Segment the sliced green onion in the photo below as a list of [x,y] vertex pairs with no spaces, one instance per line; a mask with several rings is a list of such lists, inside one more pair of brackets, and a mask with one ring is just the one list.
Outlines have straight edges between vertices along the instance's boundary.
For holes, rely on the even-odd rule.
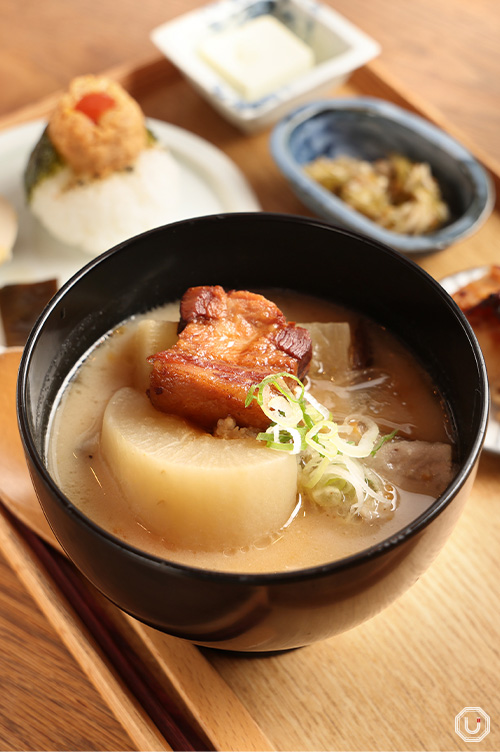
[[319,414],[323,416],[327,421],[330,417],[330,413],[327,408],[323,405],[317,400],[313,396],[309,391],[304,391],[304,398],[312,407],[316,409]]
[[[379,435],[379,430],[377,425],[370,417],[354,415],[345,419],[343,423],[339,427],[337,435],[331,439],[333,444],[337,447],[338,451],[351,457],[364,458],[369,456],[372,452]],[[359,441],[354,442],[348,438],[357,430],[359,430],[360,424],[363,429]],[[347,438],[342,438],[343,433]]]
[[[334,421],[329,410],[316,399],[296,376],[285,372],[267,376],[258,384],[253,385],[248,392],[245,403],[248,408],[254,398],[271,422],[269,429],[256,437],[272,449],[289,452],[299,457],[299,488],[314,502],[320,506],[335,510],[340,516],[357,515],[369,521],[392,514],[397,502],[396,489],[359,461],[376,453],[384,443],[394,438],[396,431],[380,438],[378,425],[369,416],[357,414],[349,415],[340,425]],[[290,380],[296,384],[292,389]]]
[[381,448],[385,443],[393,439],[397,433],[399,429],[394,429],[391,433],[386,435],[382,437],[378,443],[371,452],[371,456],[375,456],[375,455]]

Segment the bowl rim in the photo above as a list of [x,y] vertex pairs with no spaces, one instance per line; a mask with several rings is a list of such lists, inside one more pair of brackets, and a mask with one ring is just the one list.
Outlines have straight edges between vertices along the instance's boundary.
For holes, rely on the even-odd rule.
[[[121,243],[91,260],[68,280],[53,297],[42,312],[31,331],[22,354],[18,373],[16,403],[19,430],[25,451],[45,485],[65,512],[113,546],[154,566],[171,569],[185,576],[222,583],[244,583],[256,586],[262,586],[305,581],[324,577],[363,565],[376,559],[417,535],[445,510],[468,480],[478,459],[484,442],[489,412],[488,385],[485,361],[476,338],[465,315],[439,282],[414,262],[387,246],[353,231],[335,227],[323,220],[293,215],[267,212],[253,213],[245,212],[213,215],[184,220],[153,229]],[[64,494],[50,474],[36,447],[29,425],[27,402],[29,367],[39,338],[43,332],[44,324],[60,301],[82,278],[109,258],[119,254],[132,241],[162,232],[167,229],[191,224],[195,221],[218,223],[226,217],[260,222],[275,221],[304,225],[312,225],[374,245],[383,253],[396,257],[399,263],[409,266],[435,288],[436,292],[453,312],[469,338],[484,387],[484,395],[480,402],[479,428],[472,447],[461,468],[445,491],[419,515],[401,529],[377,543],[348,556],[330,562],[301,569],[277,572],[249,573],[205,569],[180,563],[152,554],[126,542],[100,526],[86,515]]]
[[[196,48],[192,45],[181,44],[180,30],[188,31],[190,26],[201,24],[206,28],[225,20],[229,21],[244,10],[260,4],[260,0],[216,0],[207,5],[187,12],[165,22],[152,30],[150,37],[159,50],[176,65],[193,84],[201,90],[222,111],[232,118],[249,124],[271,114],[275,109],[325,85],[329,80],[347,75],[380,54],[380,44],[333,8],[315,0],[286,0],[288,6],[295,6],[309,16],[311,20],[335,34],[349,45],[348,49],[313,66],[310,70],[258,100],[248,102],[207,63],[196,55]],[[278,5],[285,0],[271,0],[271,4]]]
[[[301,194],[310,196],[311,206],[325,219],[335,220],[352,230],[365,234],[402,252],[419,253],[441,250],[457,240],[462,240],[478,230],[492,212],[495,201],[495,190],[493,181],[489,173],[466,147],[439,127],[423,117],[388,101],[370,96],[321,99],[297,106],[280,120],[274,127],[270,135],[270,149],[273,159],[283,175]],[[437,147],[459,163],[461,169],[469,179],[473,187],[475,198],[468,210],[452,222],[431,233],[414,236],[387,230],[357,211],[306,175],[289,148],[289,142],[295,130],[309,120],[319,115],[352,112],[362,118],[378,117],[402,126]]]

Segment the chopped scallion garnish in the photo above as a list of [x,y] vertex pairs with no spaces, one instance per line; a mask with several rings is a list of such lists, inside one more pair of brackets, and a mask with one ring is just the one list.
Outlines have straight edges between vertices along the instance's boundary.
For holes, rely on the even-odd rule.
[[249,390],[244,405],[248,407],[255,398],[271,424],[267,431],[258,434],[257,438],[274,450],[290,452],[299,458],[299,487],[308,497],[321,506],[333,508],[343,516],[356,514],[370,520],[391,514],[397,503],[396,489],[360,461],[374,455],[384,443],[393,439],[397,431],[381,437],[376,423],[368,416],[356,414],[350,415],[340,424],[334,421],[330,411],[315,399],[296,376],[285,372],[268,376]]

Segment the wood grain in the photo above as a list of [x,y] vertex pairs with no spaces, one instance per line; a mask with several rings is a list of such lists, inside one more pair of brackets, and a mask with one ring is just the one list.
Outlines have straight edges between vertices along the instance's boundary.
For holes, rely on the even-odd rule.
[[233,657],[207,651],[207,657],[247,706],[263,730],[279,750],[462,750],[468,747],[455,733],[454,718],[465,707],[479,706],[491,716],[492,731],[480,744],[480,750],[499,750],[500,730],[492,720],[500,715],[499,668],[499,619],[500,585],[495,573],[498,565],[498,550],[495,542],[500,534],[500,519],[493,511],[500,488],[498,458],[484,456],[477,481],[465,512],[446,546],[432,567],[411,590],[380,615],[352,631],[308,648],[262,659]]
[[190,715],[192,720],[210,740],[216,750],[273,750],[274,746],[265,735],[252,715],[238,696],[221,677],[217,670],[213,669],[208,660],[204,660],[195,646],[183,644],[179,645],[179,641],[145,626],[131,619],[132,627],[138,632],[142,641],[150,651],[170,683],[171,691]]
[[61,642],[60,636],[37,607],[2,554],[0,558],[0,639],[2,652],[0,678],[0,749],[5,750],[91,750],[131,750],[136,747],[121,725],[103,701],[76,661]]
[[21,581],[35,600],[49,622],[57,632],[61,640],[82,667],[90,680],[96,687],[114,715],[118,719],[138,750],[170,750],[171,748],[162,737],[128,690],[111,671],[105,658],[92,639],[54,585],[40,567],[37,559],[19,534],[9,524],[0,508],[0,548]]

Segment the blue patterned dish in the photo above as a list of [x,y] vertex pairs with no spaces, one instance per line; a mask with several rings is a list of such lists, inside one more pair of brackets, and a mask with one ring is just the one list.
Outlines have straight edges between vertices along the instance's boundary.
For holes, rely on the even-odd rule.
[[[460,143],[426,120],[383,100],[362,97],[350,99],[334,99],[319,101],[297,108],[276,125],[271,135],[271,151],[276,164],[287,179],[298,198],[317,215],[336,224],[360,232],[403,252],[418,253],[441,250],[476,231],[490,214],[494,203],[494,188],[488,173]],[[304,171],[304,166],[319,156],[335,157],[345,155],[370,161],[387,156],[392,153],[401,153],[413,161],[429,163],[451,213],[449,221],[437,231],[423,235],[405,235],[386,230],[353,209],[346,203],[310,178]]]
[[[380,47],[377,43],[332,9],[315,0],[221,0],[185,14],[154,29],[151,34],[152,41],[182,72],[194,87],[221,115],[245,132],[260,130],[273,124],[294,107],[343,83],[352,72],[380,53]],[[214,70],[203,60],[198,51],[201,43],[212,33],[236,27],[253,18],[267,14],[275,17],[312,48],[316,61],[314,67],[287,85],[256,101],[246,101]]]

